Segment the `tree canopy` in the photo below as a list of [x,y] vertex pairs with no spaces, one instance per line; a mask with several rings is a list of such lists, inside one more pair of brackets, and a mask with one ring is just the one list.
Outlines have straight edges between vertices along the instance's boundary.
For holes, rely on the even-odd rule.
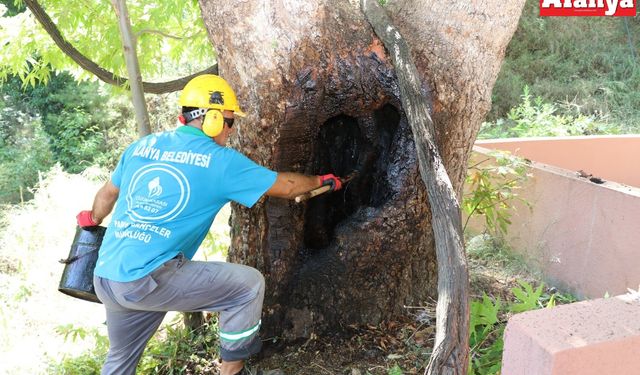
[[[169,0],[150,4],[142,1],[129,1],[128,5],[133,31],[137,39],[138,56],[142,75],[145,80],[173,78],[190,74],[212,65],[215,61],[215,55],[206,34],[197,1]],[[92,78],[92,74],[82,69],[66,54],[56,44],[30,11],[18,11],[25,8],[21,0],[13,4],[6,0],[0,4],[0,42],[4,48],[0,57],[0,80],[5,80],[12,75],[18,76],[26,83],[33,85],[40,81],[45,82],[49,79],[51,71],[68,71],[78,79]],[[81,54],[102,68],[120,77],[127,76],[116,16],[110,2],[82,0],[71,3],[61,0],[45,0],[37,2],[30,1],[42,7],[62,37]]]

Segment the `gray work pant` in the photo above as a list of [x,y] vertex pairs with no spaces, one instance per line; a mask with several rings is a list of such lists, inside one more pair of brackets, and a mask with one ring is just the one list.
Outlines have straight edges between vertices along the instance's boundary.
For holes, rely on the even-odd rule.
[[94,285],[97,296],[106,308],[108,334],[111,345],[102,371],[102,375],[119,374],[133,374],[147,343],[161,323],[167,311],[220,311],[219,321],[221,358],[226,361],[243,360],[260,351],[261,343],[258,334],[262,306],[264,295],[264,278],[258,270],[247,266],[232,263],[191,261],[179,256],[164,264],[147,276],[131,282],[118,282],[94,276]]

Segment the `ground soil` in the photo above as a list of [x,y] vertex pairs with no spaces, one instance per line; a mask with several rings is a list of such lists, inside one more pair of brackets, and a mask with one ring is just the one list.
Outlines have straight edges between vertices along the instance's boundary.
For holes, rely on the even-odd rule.
[[[423,306],[415,306],[407,307],[405,316],[395,321],[387,321],[375,326],[347,326],[343,335],[330,337],[317,337],[283,348],[267,344],[261,358],[253,363],[257,366],[266,369],[279,369],[288,375],[325,375],[342,374],[355,375],[378,374],[423,374],[435,335],[435,302],[431,301]],[[480,298],[484,292],[490,296],[499,297],[502,301],[514,299],[510,289],[518,285],[516,280],[523,280],[533,284],[538,284],[527,272],[510,273],[505,265],[491,259],[470,258],[469,262],[471,287],[470,292],[472,299]],[[396,365],[399,369],[393,370]]]

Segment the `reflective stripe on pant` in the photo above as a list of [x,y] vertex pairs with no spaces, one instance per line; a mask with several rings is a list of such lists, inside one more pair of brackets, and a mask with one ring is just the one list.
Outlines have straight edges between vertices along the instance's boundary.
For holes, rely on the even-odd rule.
[[168,261],[146,277],[130,282],[117,282],[97,277],[93,278],[96,293],[105,306],[107,314],[107,325],[110,342],[110,349],[102,373],[107,374],[134,374],[136,366],[147,342],[161,323],[166,311],[220,311],[219,322],[222,360],[230,361],[244,359],[260,351],[260,341],[257,337],[264,294],[264,278],[256,269],[243,265],[221,262],[210,262],[188,261],[182,257]]

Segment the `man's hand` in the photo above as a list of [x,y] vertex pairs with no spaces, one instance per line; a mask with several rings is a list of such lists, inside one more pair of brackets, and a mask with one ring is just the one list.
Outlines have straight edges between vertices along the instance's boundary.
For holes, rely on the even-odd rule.
[[340,178],[332,174],[325,174],[327,175],[318,176],[320,177],[320,181],[322,186],[329,185],[331,188],[330,192],[331,191],[337,191],[341,189],[342,187],[342,182]]
[[92,215],[92,211],[88,210],[84,210],[86,211],[81,211],[76,217],[78,226],[85,228],[86,227],[91,227],[96,226],[100,223],[95,222]]

